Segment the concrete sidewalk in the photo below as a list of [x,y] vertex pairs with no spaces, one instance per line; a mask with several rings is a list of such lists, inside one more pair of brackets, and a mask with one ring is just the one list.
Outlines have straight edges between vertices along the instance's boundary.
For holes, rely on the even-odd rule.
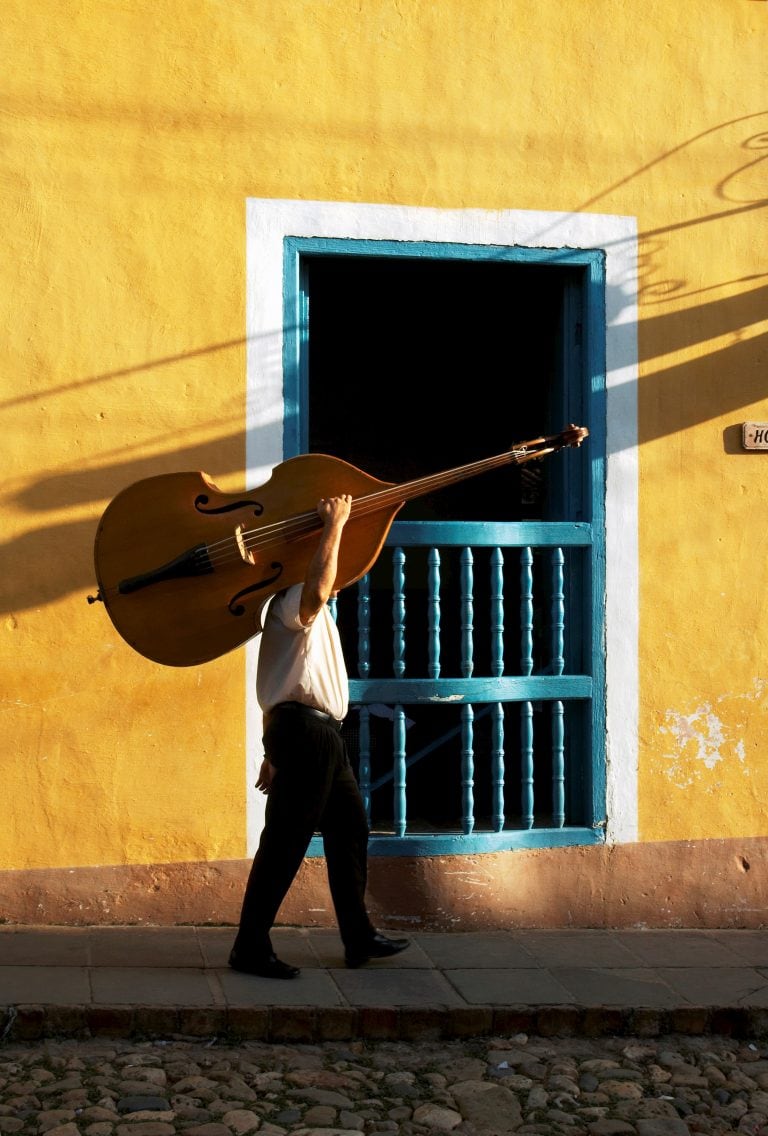
[[347,1039],[415,1040],[501,1034],[658,1036],[666,1033],[715,1034],[756,1037],[768,1035],[768,932],[756,930],[512,930],[508,932],[414,933],[408,951],[356,970],[345,969],[339,935],[327,929],[276,928],[272,939],[279,957],[302,968],[300,977],[292,981],[261,979],[232,972],[226,965],[235,930],[221,927],[33,927],[0,925],[0,1040],[31,1040],[49,1036],[182,1037],[299,1042]]

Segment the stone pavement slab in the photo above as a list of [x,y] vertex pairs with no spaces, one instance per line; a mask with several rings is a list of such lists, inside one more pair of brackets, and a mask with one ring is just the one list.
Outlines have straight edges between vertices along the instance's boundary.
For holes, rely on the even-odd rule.
[[768,1036],[768,934],[752,930],[538,929],[460,933],[414,932],[407,952],[352,970],[345,968],[342,944],[333,928],[276,927],[272,940],[279,956],[302,969],[296,981],[267,980],[233,972],[226,964],[234,936],[233,927],[36,927],[0,925],[0,1039],[48,1036],[233,1036],[266,1040],[286,1039],[463,1037],[490,1033],[599,1034],[620,1033],[651,1037],[667,1031],[699,1034],[714,1030],[741,1036]]
[[338,988],[349,1005],[356,1006],[372,1006],[376,1007],[440,1005],[448,1007],[466,1005],[466,1000],[450,981],[437,970],[409,969],[402,964],[398,967],[374,967],[334,971],[333,976]]
[[88,971],[86,967],[60,966],[51,965],[29,966],[8,965],[0,967],[0,1006],[27,1002],[45,1004],[76,1004],[90,1001],[91,997]]
[[128,935],[124,928],[114,927],[92,928],[89,938],[90,964],[93,968],[136,967],[203,967],[204,961],[200,942],[195,927],[165,927],[162,934],[157,934],[157,928],[134,927]]
[[289,959],[287,951],[285,960],[303,967],[300,979],[283,981],[247,975],[227,969],[215,971],[226,1004],[239,1006],[260,1005],[302,1006],[307,1005],[329,1007],[345,1005],[345,1000],[331,974],[320,968],[314,967],[299,957],[299,952],[292,953]]
[[755,968],[725,966],[716,968],[696,967],[658,968],[657,972],[675,993],[694,1003],[702,1003],[706,997],[715,998],[721,1004],[760,1006],[768,1006],[768,967],[763,975]]
[[452,968],[446,971],[446,975],[468,1004],[528,1005],[550,1005],[567,1004],[573,1001],[566,987],[558,980],[557,976],[545,968]]
[[643,965],[644,959],[631,947],[632,939],[631,934],[626,942],[615,932],[607,931],[574,929],[570,930],[532,931],[519,933],[519,942],[534,959],[536,965],[554,967],[624,967],[631,968]]
[[96,1004],[115,1005],[174,1005],[199,1006],[223,1003],[223,998],[217,998],[207,971],[201,969],[141,966],[137,967],[91,967],[90,974],[92,989],[92,1002]]
[[672,931],[652,930],[619,931],[614,933],[616,941],[632,952],[642,963],[653,966],[697,966],[718,968],[743,964],[744,959],[738,957],[730,945],[730,940],[723,935],[719,937],[708,931],[676,930]]
[[631,967],[620,969],[601,967],[587,968],[566,967],[552,970],[569,994],[565,1001],[581,1005],[596,1007],[601,1006],[611,1007],[624,1006],[666,1008],[673,1000],[673,992],[669,984],[654,969]]

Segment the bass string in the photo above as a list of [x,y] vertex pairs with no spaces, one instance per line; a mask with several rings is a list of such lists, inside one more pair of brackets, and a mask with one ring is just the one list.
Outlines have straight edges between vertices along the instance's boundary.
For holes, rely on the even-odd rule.
[[[428,476],[407,484],[387,488],[357,499],[352,505],[351,516],[357,518],[381,511],[386,506],[396,504],[466,478],[477,472],[485,472],[513,462],[517,463],[552,452],[548,450],[530,453],[524,449],[515,449],[493,458],[443,473]],[[229,536],[207,547],[208,560],[213,564],[219,566],[241,558],[240,543],[248,551],[264,550],[290,539],[297,539],[322,526],[316,510],[241,533],[239,537]]]

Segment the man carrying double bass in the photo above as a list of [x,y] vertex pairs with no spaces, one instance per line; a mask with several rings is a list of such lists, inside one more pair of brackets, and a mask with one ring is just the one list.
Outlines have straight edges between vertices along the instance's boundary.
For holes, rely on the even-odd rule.
[[264,717],[264,757],[256,786],[267,795],[265,823],[246,887],[238,931],[228,964],[236,970],[264,977],[287,979],[299,976],[299,970],[276,957],[269,933],[285,896],[296,875],[315,831],[322,833],[330,889],[348,967],[357,967],[373,958],[386,958],[409,947],[409,939],[388,937],[375,931],[365,905],[369,829],[365,809],[340,730],[348,709],[348,679],[338,629],[326,602],[335,594],[339,547],[353,501],[350,493],[321,499],[316,509],[324,527],[304,581],[277,594],[269,604],[261,640],[256,691]]

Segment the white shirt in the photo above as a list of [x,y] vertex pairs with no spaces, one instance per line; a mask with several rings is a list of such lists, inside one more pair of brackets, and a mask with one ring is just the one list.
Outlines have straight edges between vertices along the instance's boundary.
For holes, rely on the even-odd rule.
[[329,608],[325,604],[310,625],[304,626],[300,619],[300,604],[302,585],[298,584],[275,596],[269,604],[261,638],[257,680],[257,697],[262,710],[266,712],[280,702],[295,701],[324,711],[342,721],[348,713],[348,677],[338,629]]

